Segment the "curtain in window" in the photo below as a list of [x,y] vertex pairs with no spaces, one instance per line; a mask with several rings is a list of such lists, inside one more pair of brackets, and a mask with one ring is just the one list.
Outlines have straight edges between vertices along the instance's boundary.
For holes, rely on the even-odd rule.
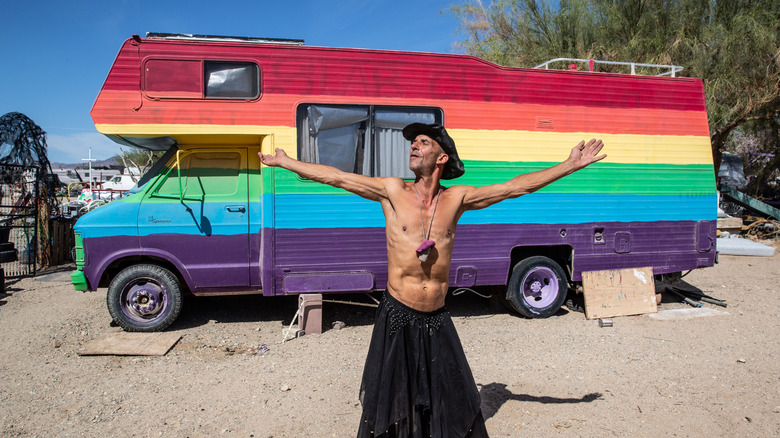
[[206,62],[205,69],[205,77],[206,81],[205,96],[210,97],[245,98],[255,98],[258,94],[258,72],[256,64],[246,63],[230,63]]
[[402,129],[409,124],[416,122],[430,124],[436,121],[433,112],[429,110],[424,112],[420,110],[402,109],[376,109],[374,121],[375,135],[375,153],[376,157],[375,176],[391,176],[403,178],[414,178],[414,174],[409,169],[409,156],[411,145],[402,135]]
[[309,135],[301,135],[301,160],[305,161],[330,165],[344,171],[368,174],[368,160],[358,163],[358,146],[361,142],[361,127],[369,120],[368,107],[331,107],[323,105],[312,105],[307,108],[307,117],[301,122],[301,131]]

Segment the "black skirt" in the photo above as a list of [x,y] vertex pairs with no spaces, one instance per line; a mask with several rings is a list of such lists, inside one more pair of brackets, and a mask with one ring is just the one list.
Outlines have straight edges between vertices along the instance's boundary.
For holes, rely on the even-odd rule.
[[433,312],[421,312],[404,305],[386,292],[379,306],[362,380],[360,395],[363,411],[357,437],[430,437],[439,438],[488,437],[481,412],[479,394],[460,341],[448,312],[443,308]]

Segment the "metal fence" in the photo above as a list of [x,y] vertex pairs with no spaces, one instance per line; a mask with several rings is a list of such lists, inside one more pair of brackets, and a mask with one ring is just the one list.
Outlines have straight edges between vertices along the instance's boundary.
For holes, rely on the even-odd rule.
[[15,165],[0,164],[0,239],[4,239],[7,232],[8,240],[17,252],[16,260],[2,263],[6,277],[17,277],[34,276],[36,271],[38,251],[37,244],[37,217],[38,195],[38,180],[39,172],[37,167],[27,167]]

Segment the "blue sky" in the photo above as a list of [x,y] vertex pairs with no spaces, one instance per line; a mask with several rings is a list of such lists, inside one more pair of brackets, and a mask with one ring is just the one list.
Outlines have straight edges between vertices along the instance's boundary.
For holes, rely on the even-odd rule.
[[310,46],[349,47],[451,53],[456,51],[458,19],[445,10],[456,0],[386,0],[296,1],[292,0],[220,1],[119,0],[23,1],[3,1],[0,19],[0,115],[14,111],[24,113],[47,132],[50,161],[75,163],[86,157],[91,146],[93,158],[105,159],[119,153],[119,146],[95,131],[89,112],[122,42],[134,34],[145,36],[146,32],[160,32],[303,39]]

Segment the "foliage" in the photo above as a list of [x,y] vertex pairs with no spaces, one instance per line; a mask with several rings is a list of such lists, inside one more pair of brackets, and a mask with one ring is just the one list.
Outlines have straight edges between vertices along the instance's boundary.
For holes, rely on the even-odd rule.
[[[720,152],[735,129],[767,129],[767,123],[777,122],[780,106],[780,40],[778,30],[780,3],[775,0],[563,0],[555,2],[536,0],[497,0],[485,6],[478,0],[472,0],[449,8],[460,20],[466,39],[459,44],[465,52],[502,65],[532,67],[553,58],[566,57],[662,64],[676,64],[684,67],[683,75],[701,78],[704,83],[713,152],[716,164],[720,162]],[[780,153],[780,144],[774,143],[774,154]]]
[[748,123],[750,129],[736,129],[726,143],[726,149],[739,155],[742,159],[745,174],[749,179],[748,186],[745,192],[755,198],[769,200],[780,200],[780,155],[777,150],[780,143],[780,118],[775,117],[765,120],[760,120]]

